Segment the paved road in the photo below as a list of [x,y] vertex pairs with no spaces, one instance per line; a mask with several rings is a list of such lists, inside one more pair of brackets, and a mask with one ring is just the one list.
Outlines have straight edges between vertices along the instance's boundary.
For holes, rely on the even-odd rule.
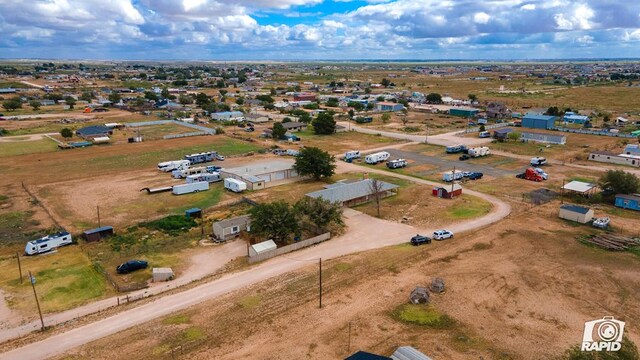
[[[58,355],[87,343],[154,319],[220,296],[230,292],[300,268],[313,262],[319,258],[328,259],[363,251],[407,242],[410,237],[417,232],[430,233],[437,229],[419,229],[403,224],[378,219],[350,209],[345,209],[345,222],[349,228],[346,234],[327,242],[286,255],[271,259],[245,271],[229,274],[210,282],[182,292],[161,297],[154,301],[109,317],[13,350],[0,355],[0,359],[15,360],[41,359]],[[462,222],[449,227],[454,232],[463,232],[479,228],[501,220],[510,213],[510,205],[489,195],[467,190],[467,193],[492,202],[493,208],[491,212],[483,217]],[[387,172],[383,170],[365,168],[366,171],[394,176],[418,183],[432,185],[436,183],[407,176]],[[363,167],[339,161],[339,171],[363,171]]]

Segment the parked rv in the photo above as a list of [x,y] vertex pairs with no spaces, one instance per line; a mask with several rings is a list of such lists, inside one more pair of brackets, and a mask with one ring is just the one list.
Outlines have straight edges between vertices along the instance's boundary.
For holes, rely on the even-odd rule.
[[535,157],[530,160],[530,165],[533,166],[542,166],[547,164],[547,159],[543,157]]
[[287,155],[292,156],[297,156],[299,155],[299,151],[291,149],[287,149]]
[[205,181],[209,183],[217,182],[222,180],[219,173],[218,172],[214,172],[212,173],[206,173],[200,174],[190,175],[186,177],[186,182],[187,184],[192,183],[203,181]]
[[25,247],[25,255],[33,255],[51,251],[61,246],[67,245],[72,243],[72,236],[67,232],[60,232],[48,235],[43,237],[39,239],[33,240],[28,242]]
[[365,158],[365,162],[368,164],[377,164],[381,162],[383,162],[389,159],[390,155],[388,152],[384,151],[366,155]]
[[346,162],[347,161],[355,159],[359,159],[361,156],[361,155],[360,151],[348,151],[344,154],[343,158]]
[[191,167],[181,170],[176,170],[172,171],[172,177],[178,179],[185,178],[190,175],[200,174],[208,172],[206,167]]
[[275,149],[271,152],[276,155],[281,156],[287,155],[287,150],[283,149]]
[[236,179],[230,178],[225,178],[224,181],[224,187],[234,192],[239,193],[247,189],[247,184],[244,182]]
[[190,166],[190,162],[187,160],[178,160],[176,161],[172,161],[162,162],[158,164],[158,169],[165,172],[168,172],[176,170],[182,170],[187,168]]
[[453,171],[450,171],[443,173],[443,181],[448,182],[449,182],[462,179],[464,176],[464,172],[457,170]]
[[201,182],[196,182],[173,186],[172,191],[174,195],[179,195],[209,190],[209,182],[205,181],[199,181]]
[[195,154],[185,155],[185,160],[189,160],[192,165],[195,164],[207,162],[210,162],[216,159],[217,154],[218,155],[216,151],[208,151],[210,152],[197,153]]
[[479,135],[480,138],[487,138],[491,137],[491,135],[489,131],[482,131],[484,132],[480,132]]
[[490,155],[490,151],[488,147],[475,147],[477,148],[472,148],[468,150],[468,155],[473,158],[475,158]]
[[453,153],[457,153],[465,151],[467,149],[465,145],[455,145],[451,146],[447,146],[446,149],[446,153],[453,154]]
[[222,168],[218,166],[215,166],[211,165],[206,167],[206,172],[209,173],[219,172]]
[[386,164],[388,168],[393,169],[403,168],[407,166],[408,164],[408,162],[404,159],[395,159],[387,162]]

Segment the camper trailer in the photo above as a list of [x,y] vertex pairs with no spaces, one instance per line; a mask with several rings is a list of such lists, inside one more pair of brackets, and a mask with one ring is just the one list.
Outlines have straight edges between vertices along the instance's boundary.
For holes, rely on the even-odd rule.
[[247,189],[247,185],[245,182],[232,178],[225,178],[224,181],[224,186],[225,188],[234,192],[239,193]]
[[216,159],[217,153],[216,151],[209,151],[211,152],[206,152],[187,155],[184,156],[185,160],[188,160],[192,165],[195,164],[207,162],[210,162]]
[[367,155],[365,158],[365,162],[368,164],[376,164],[382,162],[383,162],[389,159],[390,155],[388,152],[382,151],[383,152],[379,152]]
[[475,147],[477,148],[472,148],[468,150],[468,155],[471,157],[475,158],[490,155],[490,151],[488,147]]
[[343,159],[346,161],[352,160],[354,159],[358,159],[362,156],[361,155],[360,151],[347,151],[344,155]]
[[187,184],[192,183],[203,181],[205,181],[209,183],[217,182],[222,180],[219,173],[218,172],[215,172],[211,173],[207,173],[190,175],[186,177],[186,182]]
[[172,176],[173,178],[178,179],[185,178],[190,175],[201,174],[206,173],[207,171],[206,167],[192,167],[181,170],[176,170],[172,171]]
[[446,149],[446,153],[452,154],[455,153],[463,152],[466,150],[466,146],[464,145],[455,145],[451,146],[447,146]]
[[408,164],[407,160],[403,159],[393,159],[395,160],[391,160],[386,163],[387,167],[391,169],[403,168],[407,166]]
[[160,171],[169,172],[176,170],[182,170],[187,168],[190,166],[190,162],[187,160],[178,160],[176,161],[172,161],[162,162],[158,164],[158,168]]
[[443,181],[448,182],[449,182],[462,179],[464,176],[464,172],[457,170],[453,171],[450,171],[443,173]]
[[33,255],[42,253],[50,251],[55,249],[61,246],[67,245],[72,243],[72,236],[67,232],[60,232],[48,235],[39,239],[34,240],[27,243],[25,247],[25,255]]
[[173,186],[172,191],[174,195],[179,195],[209,190],[209,183],[206,181],[199,181],[201,182],[196,182]]

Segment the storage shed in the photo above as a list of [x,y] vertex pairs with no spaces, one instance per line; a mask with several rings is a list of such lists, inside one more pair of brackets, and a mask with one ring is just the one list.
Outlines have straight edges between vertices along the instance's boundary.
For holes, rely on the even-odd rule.
[[394,360],[432,360],[431,358],[425,355],[416,349],[410,346],[401,346],[392,354],[391,359]]
[[459,185],[454,183],[452,186],[438,186],[434,187],[432,191],[432,195],[441,198],[452,199],[462,195],[462,187]]
[[618,194],[615,199],[615,206],[626,209],[630,209],[640,211],[640,195],[636,194],[632,195]]
[[591,221],[594,215],[593,210],[582,206],[565,204],[560,207],[559,216],[560,218],[576,222],[583,224],[587,223]]
[[513,129],[511,128],[502,128],[494,130],[493,135],[494,138],[499,139],[507,139],[509,133],[513,132]]
[[251,220],[249,214],[240,216],[215,222],[213,225],[213,236],[216,241],[225,241],[235,237],[239,236],[241,231],[250,231]]
[[159,282],[172,280],[174,277],[174,273],[171,268],[153,268],[152,271],[152,276],[153,282]]
[[555,126],[556,116],[545,115],[534,113],[528,113],[522,118],[522,122],[521,126],[524,128],[550,129],[551,129]]
[[249,255],[250,257],[254,256],[273,250],[277,249],[277,247],[276,243],[272,240],[266,240],[268,241],[261,242],[250,246],[249,251]]
[[241,167],[220,169],[220,176],[224,179],[229,178],[233,178],[247,183],[248,190],[256,190],[280,184],[285,180],[299,177],[298,173],[293,168],[294,160],[274,160],[252,163]]
[[114,235],[113,226],[103,226],[98,228],[87,230],[83,232],[83,238],[88,242],[100,241],[104,238]]
[[454,107],[449,109],[449,114],[453,116],[457,116],[461,117],[472,118],[478,115],[479,111],[479,109],[470,108],[462,107]]
[[521,141],[526,142],[532,141],[535,142],[554,144],[561,145],[565,145],[567,140],[566,135],[560,134],[541,133],[535,132],[521,132]]
[[201,218],[202,216],[202,210],[199,208],[192,208],[185,211],[185,216],[188,218]]

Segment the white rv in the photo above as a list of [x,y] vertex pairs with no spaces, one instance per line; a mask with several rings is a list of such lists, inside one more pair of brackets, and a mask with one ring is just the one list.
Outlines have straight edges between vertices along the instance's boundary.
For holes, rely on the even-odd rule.
[[178,160],[176,161],[172,161],[162,162],[158,164],[158,169],[165,172],[168,172],[176,170],[182,170],[187,168],[190,166],[190,162],[187,160]]
[[196,192],[209,190],[209,183],[205,181],[197,182],[173,186],[172,191],[174,195],[179,195],[191,193]]
[[205,181],[210,183],[217,182],[222,180],[219,173],[218,172],[215,172],[211,173],[206,173],[200,174],[190,175],[186,177],[186,183],[192,183],[196,182]]
[[468,155],[475,158],[490,155],[490,151],[488,147],[475,147],[477,148],[472,148],[468,150]]
[[347,151],[344,155],[343,159],[346,161],[355,159],[359,159],[361,156],[361,155],[360,151]]
[[185,178],[190,175],[201,174],[208,172],[206,167],[191,167],[185,169],[172,171],[172,177],[178,179]]
[[450,171],[443,173],[443,181],[448,182],[449,182],[462,179],[464,176],[464,172],[457,170],[454,171]]
[[25,247],[25,255],[33,255],[42,253],[50,251],[55,249],[58,247],[70,244],[72,243],[72,236],[67,232],[60,232],[48,235],[39,239],[33,240],[28,242]]
[[195,164],[199,163],[210,162],[216,159],[217,155],[218,155],[216,151],[209,151],[211,152],[206,152],[193,154],[185,155],[185,160],[189,160],[191,164]]
[[230,178],[225,178],[224,181],[224,187],[234,192],[239,193],[247,189],[247,184],[244,182],[236,179]]
[[383,162],[389,159],[390,155],[388,152],[384,151],[380,152],[379,152],[367,155],[365,158],[365,162],[368,164],[376,164],[382,162]]

